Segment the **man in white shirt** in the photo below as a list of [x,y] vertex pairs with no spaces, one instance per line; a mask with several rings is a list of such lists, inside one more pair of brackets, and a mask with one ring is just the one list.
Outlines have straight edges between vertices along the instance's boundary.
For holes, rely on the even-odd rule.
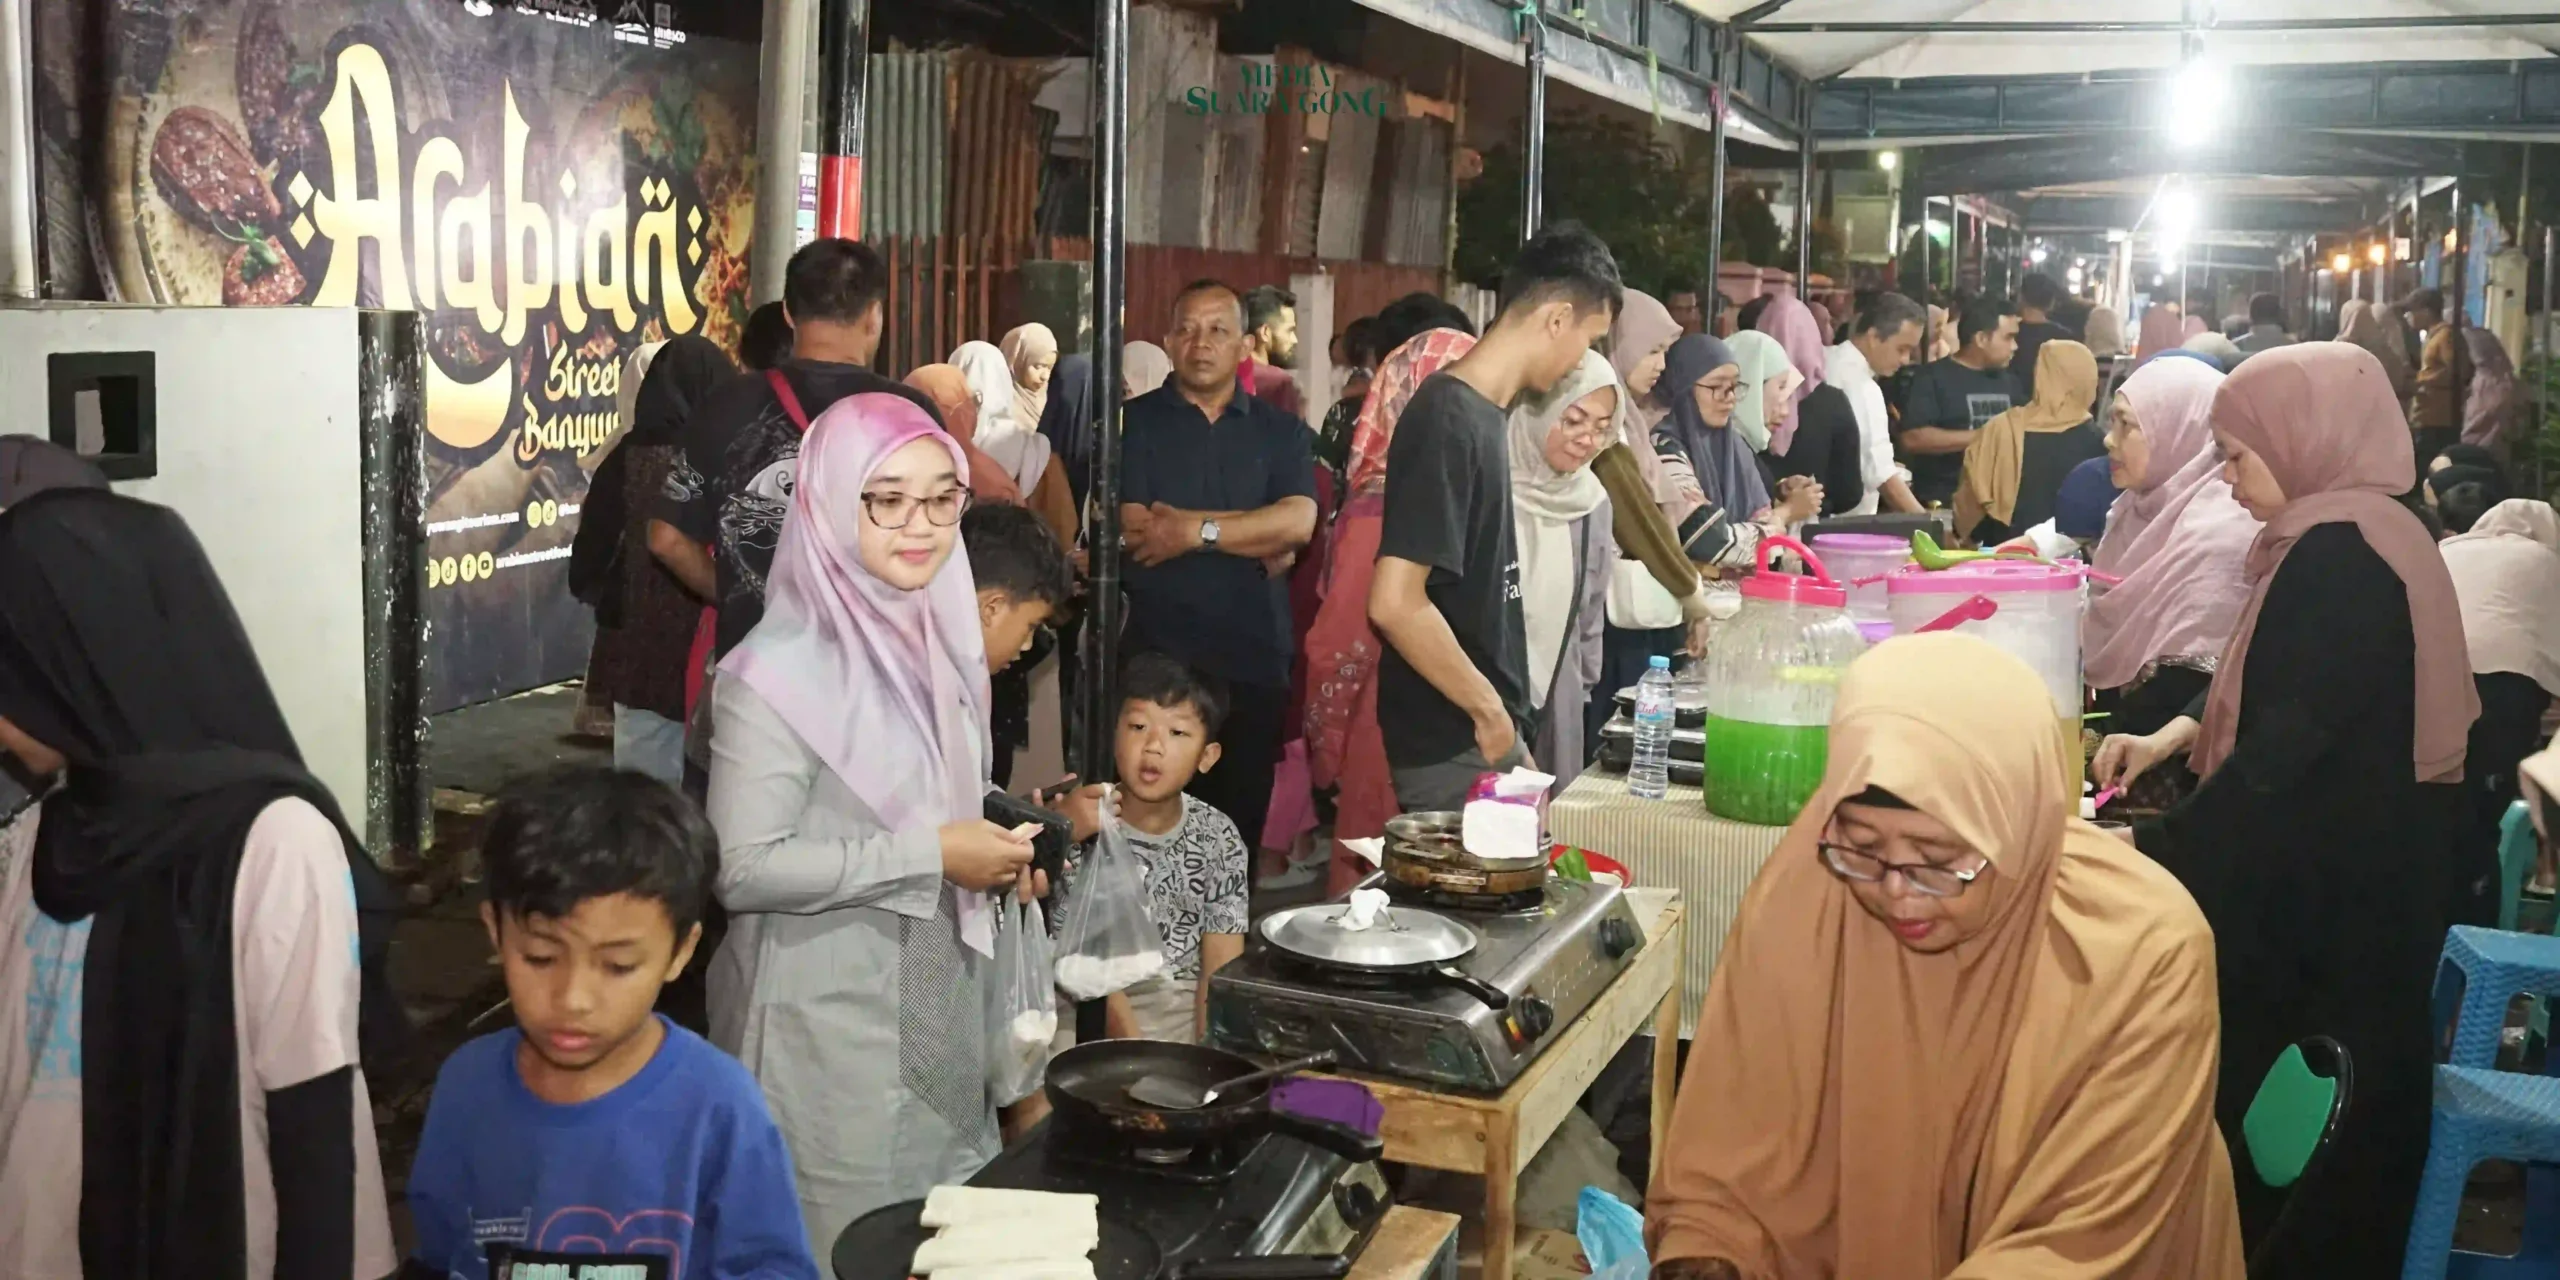
[[1849,340],[1826,350],[1824,380],[1847,395],[1857,420],[1864,494],[1849,514],[1866,515],[1884,511],[1914,513],[1923,510],[1909,488],[1910,475],[1895,461],[1889,409],[1880,382],[1894,376],[1913,359],[1927,323],[1927,313],[1919,304],[1901,294],[1888,292],[1880,295],[1857,319]]

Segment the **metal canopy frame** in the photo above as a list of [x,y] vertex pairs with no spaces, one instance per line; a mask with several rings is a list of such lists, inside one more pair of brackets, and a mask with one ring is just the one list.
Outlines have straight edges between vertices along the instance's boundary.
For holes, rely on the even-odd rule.
[[[1724,40],[1728,27],[1693,12],[1675,0],[1629,0],[1621,5],[1577,5],[1574,0],[1526,0],[1529,10],[1503,0],[1356,0],[1361,6],[1516,64],[1525,61],[1523,25],[1531,13],[1539,17],[1550,76],[1609,85],[1608,95],[1642,110],[1648,95],[1703,129],[1712,121],[1719,77],[1730,85],[1725,101],[1758,132],[1792,147],[1800,140],[1799,119],[1809,80],[1746,42]],[[1733,52],[1729,69],[1718,59],[1729,47]]]
[[1781,7],[1788,0],[1779,0],[1742,13],[1734,21],[1755,34],[1900,34],[1942,36],[1981,34],[2254,34],[2408,29],[2487,28],[2518,26],[2560,26],[2560,14],[2513,13],[2478,15],[2443,14],[2355,17],[2226,20],[2207,23],[2178,20],[1989,20],[1926,22],[1894,21],[1830,21],[1768,22],[1755,20],[1752,15]]
[[[2381,63],[2254,67],[2232,83],[2232,117],[2269,129],[2423,133],[2540,134],[2560,129],[2560,58],[2544,62]],[[2055,76],[1938,78],[1902,81],[1847,79],[1824,82],[1816,108],[1816,139],[1866,141],[2030,136],[2120,130],[2156,131],[2169,72],[2128,71]]]

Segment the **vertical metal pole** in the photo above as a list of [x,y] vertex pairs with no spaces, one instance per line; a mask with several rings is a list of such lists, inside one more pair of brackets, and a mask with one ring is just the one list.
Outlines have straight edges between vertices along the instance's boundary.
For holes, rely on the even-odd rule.
[[2467,143],[2457,143],[2457,173],[2450,193],[2454,244],[2453,251],[2447,255],[2448,277],[2453,286],[2448,304],[2451,318],[2454,368],[2454,427],[2459,428],[2464,421],[2469,382],[2467,332],[2470,322],[2467,306],[2468,266],[2467,256],[2472,243],[2462,198],[2463,179],[2467,174]]
[[760,165],[751,256],[751,300],[759,305],[781,299],[788,260],[797,247],[807,57],[816,29],[814,0],[764,0],[759,79],[758,152]]
[[1798,120],[1799,166],[1795,237],[1797,293],[1800,299],[1811,299],[1810,278],[1812,268],[1811,235],[1814,223],[1813,207],[1818,158],[1813,127],[1813,101],[1818,91],[1809,81],[1803,87]]
[[1923,192],[1920,198],[1920,285],[1921,291],[1917,298],[1925,304],[1936,289],[1934,265],[1933,243],[1929,229],[1931,198]]
[[1541,4],[1532,4],[1521,16],[1526,68],[1526,104],[1523,123],[1522,235],[1524,240],[1536,235],[1542,224],[1547,86],[1545,33]]
[[869,0],[819,0],[821,91],[819,109],[821,128],[817,222],[819,237],[859,238],[864,114],[866,93]]
[[1125,244],[1130,0],[1095,0],[1093,134],[1093,383],[1095,438],[1088,489],[1092,508],[1088,626],[1082,647],[1083,667],[1077,687],[1085,728],[1074,769],[1086,781],[1109,781],[1114,760],[1107,728],[1118,719],[1109,694],[1116,680],[1122,605],[1120,486],[1123,320],[1126,287]]
[[[1726,118],[1729,109],[1741,39],[1727,27],[1716,27],[1716,86],[1712,98],[1710,196],[1709,279],[1704,286],[1720,296],[1724,230],[1726,225],[1728,156],[1728,130]],[[1720,312],[1722,304],[1720,300],[1713,304]]]
[[42,292],[37,243],[39,198],[34,157],[36,128],[33,106],[33,59],[32,6],[29,0],[0,0],[0,297],[34,299]]
[[[2555,283],[2554,266],[2560,263],[2560,228],[2546,223],[2543,239],[2542,312],[2540,329],[2543,367],[2546,371],[2555,355],[2554,326]],[[2536,378],[2537,394],[2537,426],[2546,430],[2554,411],[2543,389],[2552,383],[2548,373],[2544,372]],[[2538,429],[2534,450],[2536,481],[2534,493],[2547,499],[2548,493],[2544,450],[2540,446]]]
[[[1095,445],[1091,457],[1088,609],[1075,696],[1081,707],[1081,739],[1071,744],[1079,777],[1088,782],[1112,781],[1114,762],[1108,727],[1116,723],[1117,709],[1110,700],[1116,680],[1122,613],[1120,474],[1123,326],[1129,69],[1130,0],[1094,0],[1095,32],[1091,62],[1093,91],[1091,112],[1094,343],[1092,386]],[[1106,1029],[1103,1001],[1082,1001],[1076,1008],[1077,1040],[1084,1043],[1102,1038]]]

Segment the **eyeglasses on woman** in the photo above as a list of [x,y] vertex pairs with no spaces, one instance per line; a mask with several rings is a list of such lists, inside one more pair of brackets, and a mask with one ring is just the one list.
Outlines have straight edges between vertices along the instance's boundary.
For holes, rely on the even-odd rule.
[[1890,863],[1857,849],[1824,840],[1817,843],[1818,852],[1827,869],[1842,880],[1858,883],[1880,883],[1892,874],[1899,874],[1913,892],[1926,896],[1947,898],[1959,896],[1990,867],[1986,861],[1963,871],[1928,863]]
[[920,508],[932,525],[948,528],[957,524],[972,502],[972,491],[962,487],[954,487],[928,498],[893,492],[862,494],[862,500],[873,525],[887,531],[899,531],[907,527]]

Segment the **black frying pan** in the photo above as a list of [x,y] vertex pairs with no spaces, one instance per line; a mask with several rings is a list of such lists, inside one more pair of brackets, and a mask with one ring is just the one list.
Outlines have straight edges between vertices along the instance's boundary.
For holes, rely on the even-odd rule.
[[1106,1040],[1080,1044],[1054,1057],[1048,1067],[1044,1091],[1061,1121],[1080,1129],[1099,1130],[1137,1147],[1186,1148],[1272,1131],[1299,1139],[1359,1164],[1383,1158],[1382,1141],[1348,1126],[1278,1111],[1268,1103],[1273,1081],[1238,1086],[1205,1108],[1170,1111],[1138,1103],[1127,1097],[1127,1087],[1146,1075],[1162,1075],[1206,1088],[1254,1071],[1262,1065],[1242,1056],[1199,1045],[1145,1040]]

